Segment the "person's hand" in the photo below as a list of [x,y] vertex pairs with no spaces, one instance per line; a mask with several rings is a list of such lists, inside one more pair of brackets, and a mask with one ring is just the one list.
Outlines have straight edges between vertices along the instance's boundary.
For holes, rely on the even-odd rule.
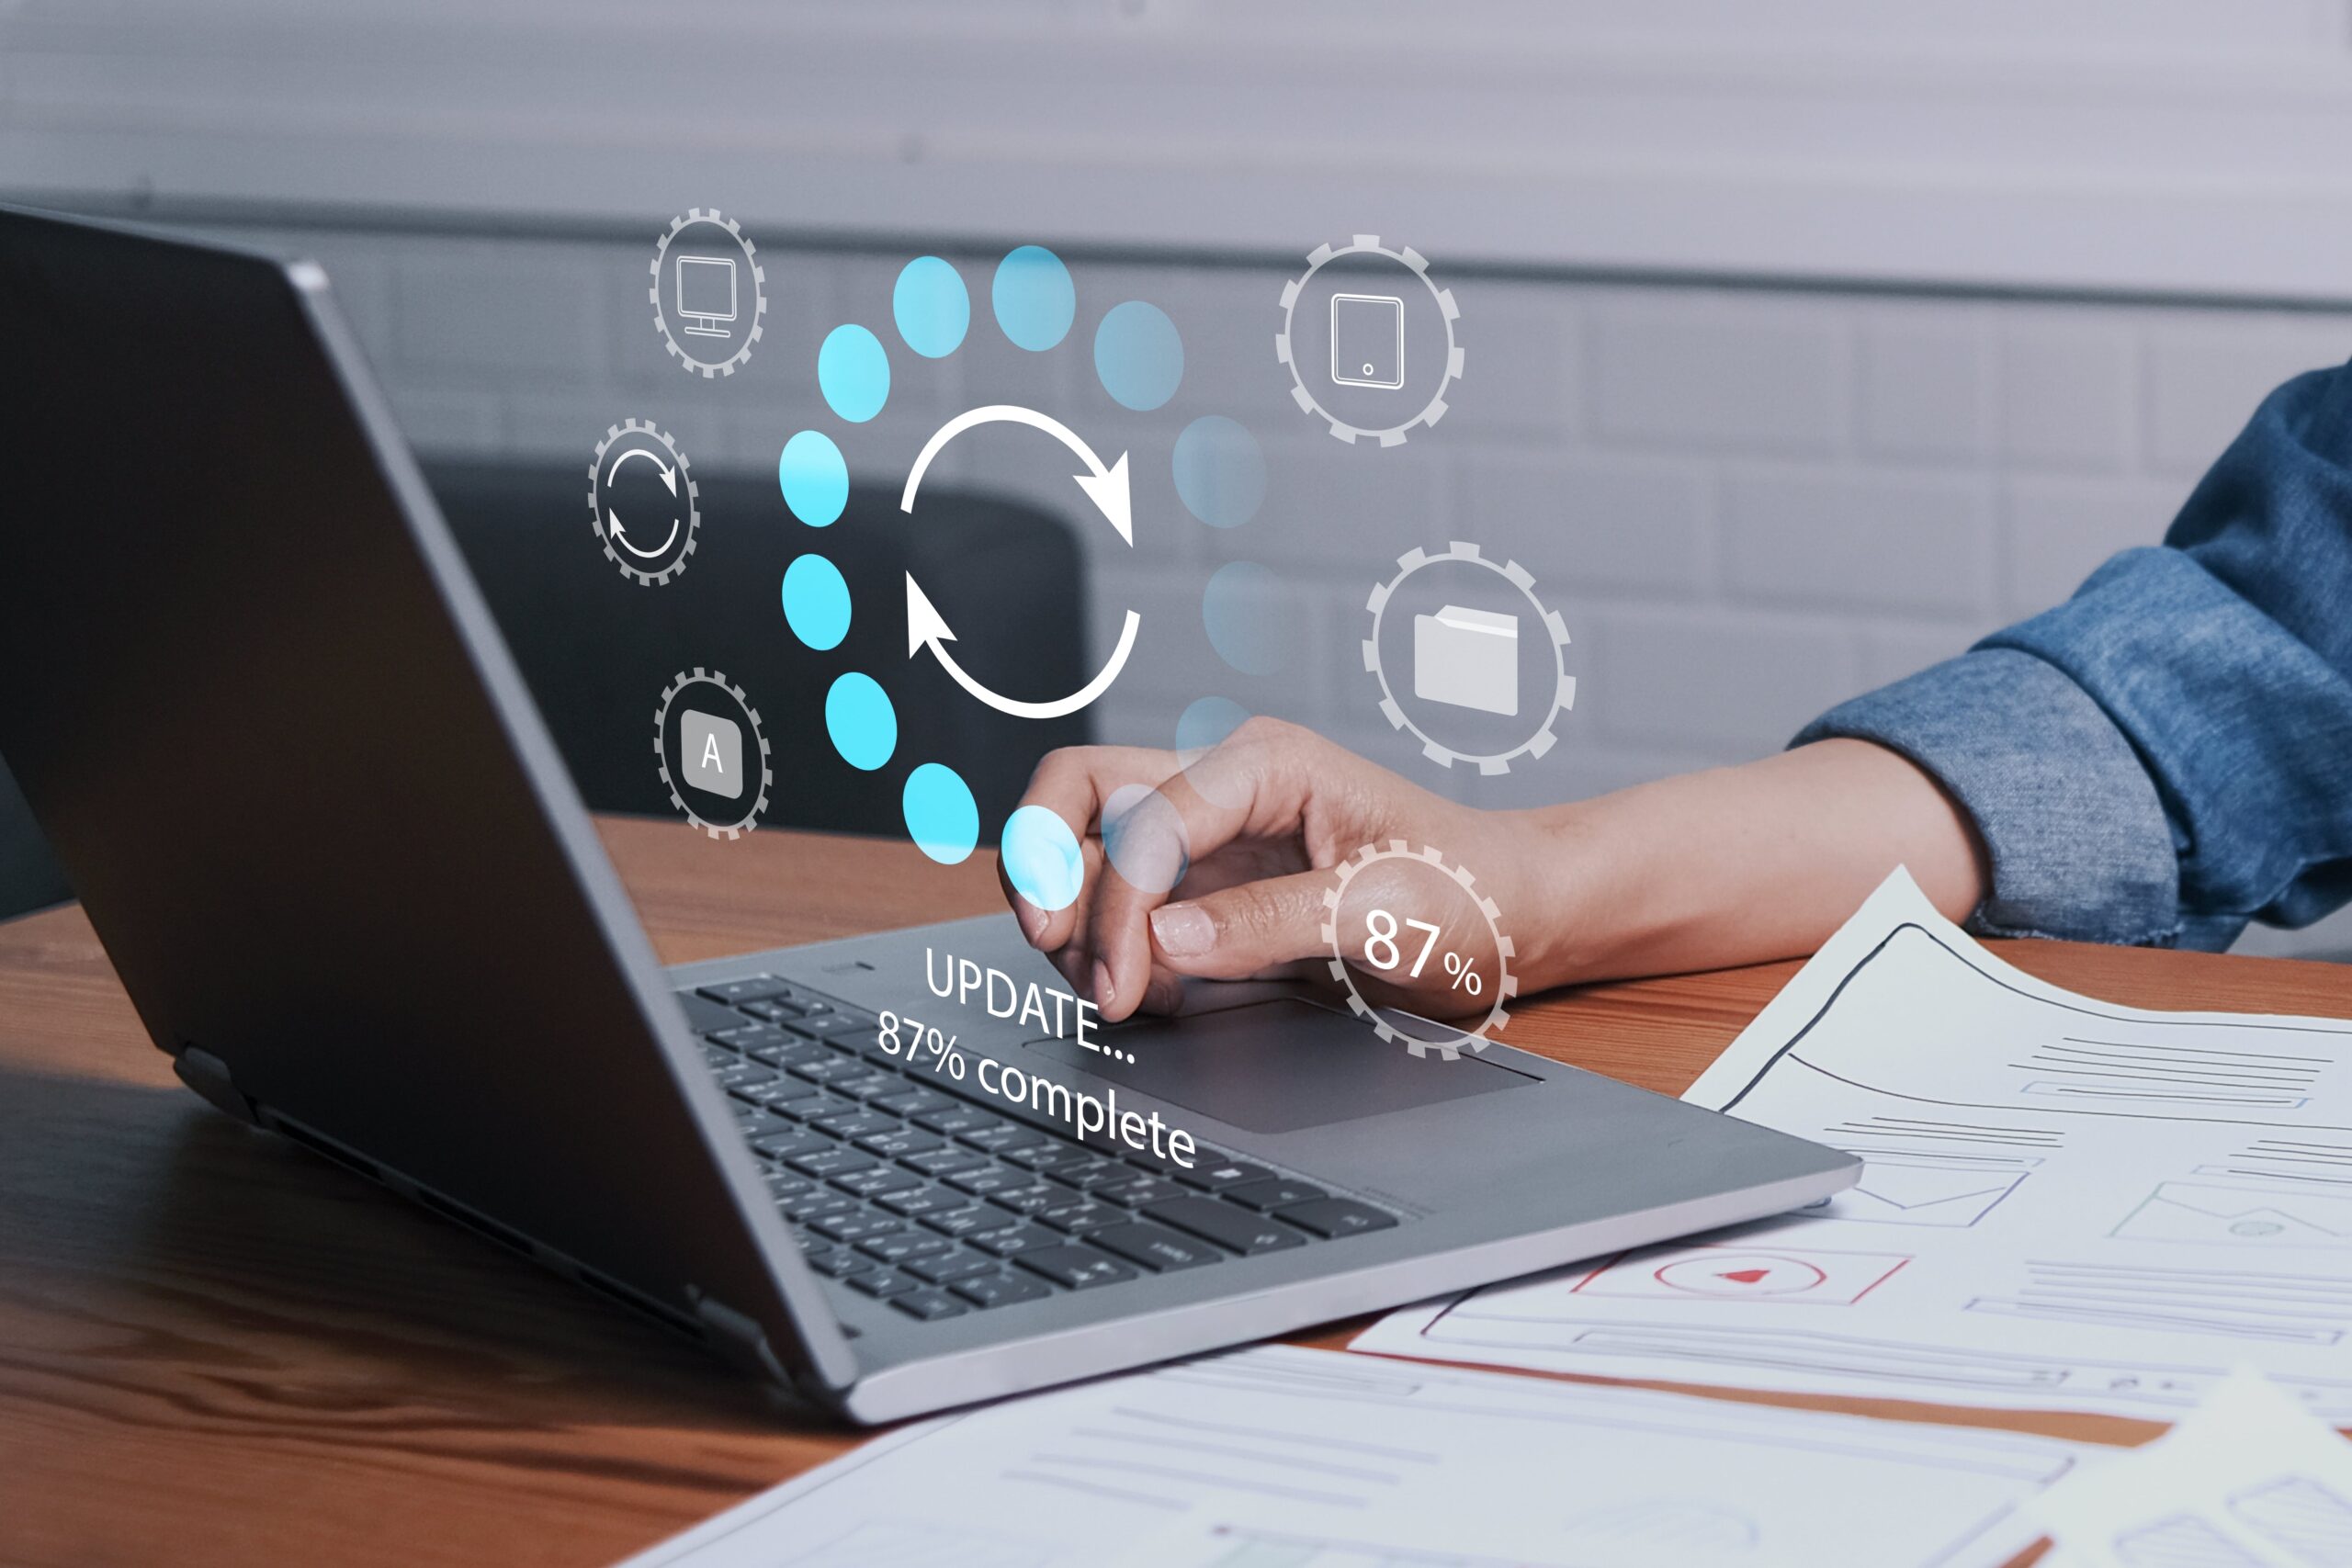
[[[1469,808],[1429,793],[1304,728],[1255,717],[1186,768],[1171,751],[1094,746],[1054,751],[1042,761],[1022,802],[1056,811],[1080,838],[1085,862],[1082,893],[1071,906],[1048,913],[1005,888],[1025,935],[1109,1021],[1175,1006],[1182,978],[1242,979],[1310,973],[1332,954],[1322,934],[1338,863],[1369,843],[1430,846],[1471,871],[1509,918],[1541,831],[1523,818]],[[1384,861],[1352,880],[1338,920],[1344,952],[1363,952],[1370,910],[1422,919],[1446,931],[1449,947],[1491,977],[1498,972],[1485,918],[1453,882],[1426,869]],[[1484,1010],[1494,992],[1468,1000],[1435,956],[1408,975],[1421,937],[1405,930],[1403,961],[1379,965],[1395,950],[1378,947],[1374,964],[1359,964],[1367,997],[1444,1017]]]

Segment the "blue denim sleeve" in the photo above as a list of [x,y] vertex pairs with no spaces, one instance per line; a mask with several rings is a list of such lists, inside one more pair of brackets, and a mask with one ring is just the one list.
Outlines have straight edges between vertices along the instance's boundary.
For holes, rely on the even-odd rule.
[[2303,375],[2274,391],[2189,497],[2161,547],[2127,550],[2103,564],[2064,604],[1989,637],[1964,655],[1831,710],[1795,738],[1858,737],[1897,750],[1937,777],[1974,820],[1989,852],[1992,889],[1971,923],[1981,931],[2222,949],[2252,919],[2301,926],[2352,898],[2352,367]]

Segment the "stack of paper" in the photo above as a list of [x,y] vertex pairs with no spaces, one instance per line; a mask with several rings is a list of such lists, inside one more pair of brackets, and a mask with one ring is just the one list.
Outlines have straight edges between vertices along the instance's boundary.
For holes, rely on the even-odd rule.
[[2153,1012],[2105,1004],[2036,980],[1994,957],[1935,912],[1906,874],[1896,873],[1685,1096],[1693,1102],[1861,1154],[1868,1166],[1858,1188],[1819,1210],[1644,1251],[1391,1315],[1355,1342],[1359,1349],[1626,1377],[2174,1419],[2240,1361],[2263,1369],[2311,1412],[2352,1423],[2352,1022],[2313,1018]]

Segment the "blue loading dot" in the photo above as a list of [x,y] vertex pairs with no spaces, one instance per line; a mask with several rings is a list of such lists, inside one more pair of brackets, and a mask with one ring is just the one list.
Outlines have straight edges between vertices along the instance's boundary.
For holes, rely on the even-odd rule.
[[795,434],[785,445],[778,462],[779,485],[788,508],[799,521],[813,527],[827,527],[843,513],[850,482],[845,461],[838,446],[822,433],[806,430]]
[[849,590],[839,570],[822,555],[805,554],[791,561],[784,576],[781,595],[784,612],[792,631],[805,646],[816,650],[830,650],[842,643],[851,623],[852,604]]
[[1094,360],[1101,383],[1113,399],[1127,409],[1148,412],[1163,406],[1174,394],[1182,378],[1183,347],[1176,326],[1161,310],[1142,301],[1126,301],[1113,308],[1099,325],[1094,343]]
[[1267,485],[1267,467],[1261,447],[1245,427],[1225,416],[1212,415],[1194,420],[1179,434],[1172,456],[1174,483],[1183,504],[1199,521],[1217,528],[1233,528],[1251,521],[1264,502]]
[[1008,879],[1022,897],[1044,911],[1058,911],[1075,901],[1082,888],[1084,863],[1081,849],[1072,829],[1058,814],[1045,807],[1031,805],[1017,808],[1007,820],[1001,840],[1001,853]]
[[1227,663],[1242,673],[1260,676],[1274,674],[1290,663],[1299,626],[1297,611],[1285,582],[1272,570],[1252,561],[1232,561],[1217,570],[1204,591],[1204,626],[1213,648]]
[[889,360],[875,333],[861,325],[847,324],[834,328],[820,345],[818,372],[821,394],[836,414],[852,423],[866,423],[881,411],[890,388]]
[[970,856],[978,843],[978,818],[976,802],[967,785],[952,768],[929,761],[916,768],[909,776],[902,794],[902,810],[910,836],[926,856],[942,864],[957,864]]
[[1064,264],[1050,250],[1026,244],[1009,253],[999,265],[992,284],[992,304],[999,324],[1007,338],[1019,347],[1035,352],[1051,349],[1063,340],[1074,321],[1076,306],[1074,285]]
[[826,729],[837,751],[852,767],[869,772],[881,768],[894,752],[898,731],[894,709],[887,694],[870,676],[852,671],[837,678],[829,690],[825,706]]
[[970,318],[970,301],[964,282],[953,265],[937,256],[922,256],[909,263],[898,277],[893,293],[893,316],[901,338],[913,352],[927,358],[942,358],[955,352],[966,336]]

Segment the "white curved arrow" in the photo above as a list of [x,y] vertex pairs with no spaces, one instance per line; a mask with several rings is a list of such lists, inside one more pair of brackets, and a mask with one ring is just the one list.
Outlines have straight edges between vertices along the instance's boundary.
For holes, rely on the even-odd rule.
[[1038,411],[1013,405],[989,405],[976,408],[953,418],[933,434],[915,459],[902,492],[901,511],[911,513],[919,484],[934,457],[955,436],[978,424],[1001,422],[1025,424],[1054,436],[1084,461],[1090,470],[1073,478],[1125,542],[1132,546],[1132,508],[1125,451],[1107,467],[1082,439],[1061,423]]
[[[674,499],[677,490],[677,475],[675,469],[664,463],[648,448],[633,447],[623,451],[607,468],[605,477],[607,484],[616,476],[618,468],[630,457],[642,457],[654,463],[667,490]],[[640,550],[630,542],[616,512],[608,507],[606,516],[610,532],[622,547],[641,558],[654,558],[665,553],[676,537],[680,525],[674,517],[670,533],[662,545],[651,550]]]
[[967,693],[991,708],[1012,716],[1030,718],[1050,718],[1079,711],[1101,695],[1116,679],[1133,649],[1141,623],[1137,612],[1126,610],[1120,639],[1111,658],[1092,680],[1078,691],[1064,697],[1045,702],[1025,702],[1005,697],[978,682],[955,660],[943,645],[955,639],[955,635],[910,574],[906,578],[908,654],[910,660],[927,645],[945,670]]
[[643,558],[655,558],[665,553],[675,539],[680,526],[679,521],[673,517],[669,534],[661,545],[650,550],[639,549],[630,542],[616,513],[607,508],[607,522],[610,534],[624,548]]

